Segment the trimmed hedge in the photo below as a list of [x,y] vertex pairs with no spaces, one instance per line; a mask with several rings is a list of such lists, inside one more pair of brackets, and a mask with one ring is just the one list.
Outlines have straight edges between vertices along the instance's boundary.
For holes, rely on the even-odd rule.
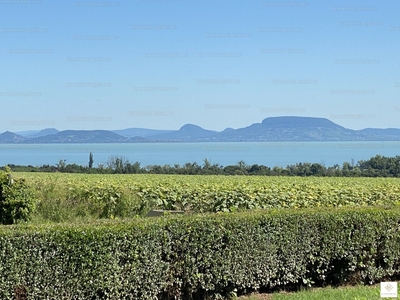
[[157,219],[140,219],[128,221],[107,221],[95,224],[43,226],[0,226],[0,299],[22,299],[25,294],[31,299],[200,299],[224,297],[260,290],[268,290],[304,285],[338,284],[346,282],[361,283],[372,283],[400,275],[400,207],[391,209],[377,208],[322,210],[280,210],[194,216],[174,216]]

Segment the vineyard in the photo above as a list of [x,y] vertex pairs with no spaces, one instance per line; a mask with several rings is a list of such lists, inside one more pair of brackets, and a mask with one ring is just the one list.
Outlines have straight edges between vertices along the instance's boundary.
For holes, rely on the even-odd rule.
[[52,221],[64,221],[69,217],[60,215],[63,207],[71,213],[83,216],[94,216],[98,218],[131,217],[139,215],[145,215],[150,209],[182,210],[188,213],[221,212],[229,212],[253,209],[328,207],[357,206],[384,206],[400,204],[400,179],[392,178],[279,177],[247,176],[199,176],[139,174],[131,175],[98,175],[47,173],[15,173],[22,178],[36,191],[37,196],[40,200],[37,213],[42,214],[42,218]]

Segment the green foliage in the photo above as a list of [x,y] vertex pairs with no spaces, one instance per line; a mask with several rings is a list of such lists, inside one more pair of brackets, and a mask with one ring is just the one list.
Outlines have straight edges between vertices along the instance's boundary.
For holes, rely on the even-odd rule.
[[90,168],[94,167],[93,166],[94,161],[92,152],[90,152],[89,156],[89,160],[88,167]]
[[103,218],[125,218],[145,214],[137,197],[129,191],[129,186],[119,184],[119,181],[110,180],[102,175],[68,174],[31,173],[29,174],[23,174],[30,186],[35,189],[37,195],[41,200],[33,217],[34,223],[59,222],[74,222],[80,220],[88,221]]
[[345,209],[331,210],[278,210],[196,216],[173,216],[156,219],[140,219],[132,221],[111,221],[84,225],[0,227],[0,299],[11,299],[16,286],[26,291],[31,299],[215,299],[263,290],[345,283],[373,283],[400,275],[400,208],[389,209]]
[[36,216],[40,219],[57,222],[74,221],[74,216],[91,219],[102,218],[122,218],[146,214],[150,209],[183,210],[187,213],[222,212],[231,212],[255,209],[328,207],[361,206],[377,205],[382,206],[391,206],[400,203],[400,178],[361,178],[305,177],[225,176],[200,176],[133,174],[129,175],[121,174],[107,174],[19,173],[21,177],[26,179],[27,183],[37,191],[37,195],[41,199]]
[[23,172],[57,172],[72,173],[109,174],[113,173],[122,174],[137,174],[141,173],[154,174],[170,174],[193,175],[252,175],[275,176],[295,176],[360,177],[400,177],[400,156],[388,157],[377,155],[367,160],[358,161],[356,165],[353,158],[351,163],[344,162],[342,168],[337,164],[327,168],[323,164],[306,162],[289,165],[284,168],[276,166],[271,168],[263,165],[254,164],[249,166],[242,160],[235,165],[222,166],[217,163],[211,164],[209,160],[205,159],[202,167],[195,162],[182,165],[176,164],[174,166],[166,165],[162,166],[158,165],[150,165],[145,167],[141,167],[139,162],[131,164],[128,159],[118,156],[110,156],[106,166],[99,164],[97,168],[93,168],[93,156],[90,152],[89,157],[89,165],[86,167],[74,164],[66,164],[66,160],[60,160],[55,166],[45,165],[36,167],[32,166],[27,166],[9,165],[14,171]]
[[5,224],[13,224],[22,221],[28,221],[35,209],[35,199],[34,194],[30,187],[26,183],[25,179],[21,178],[14,178],[9,168],[4,171],[0,170],[0,223]]

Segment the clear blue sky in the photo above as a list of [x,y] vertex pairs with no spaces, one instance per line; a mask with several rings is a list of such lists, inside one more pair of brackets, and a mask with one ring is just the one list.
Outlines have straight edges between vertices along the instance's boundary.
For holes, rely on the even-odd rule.
[[62,1],[58,0],[0,0],[0,132],[9,131],[37,130],[52,126],[58,129],[121,129],[133,127],[160,129],[178,129],[187,122],[212,130],[222,130],[228,127],[237,128],[260,122],[266,117],[287,115],[324,117],[350,129],[400,127],[400,1],[340,1],[320,0],[304,1],[201,0]]

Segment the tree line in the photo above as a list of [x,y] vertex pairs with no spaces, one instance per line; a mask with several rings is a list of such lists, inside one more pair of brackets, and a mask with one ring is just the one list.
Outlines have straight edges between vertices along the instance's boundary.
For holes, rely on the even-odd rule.
[[276,166],[272,167],[256,164],[248,165],[242,160],[234,165],[223,166],[217,163],[211,163],[208,159],[204,159],[201,165],[195,162],[191,163],[168,165],[150,165],[142,167],[139,162],[132,163],[126,158],[119,156],[111,156],[106,164],[100,164],[96,167],[93,167],[93,154],[90,152],[88,166],[83,166],[75,164],[67,164],[65,160],[60,160],[56,165],[28,166],[15,165],[11,164],[7,165],[13,172],[53,172],[76,173],[103,174],[172,174],[195,175],[253,175],[276,176],[323,176],[346,177],[400,177],[400,156],[388,157],[377,155],[367,160],[361,160],[356,163],[352,159],[352,163],[344,162],[341,166],[337,164],[333,166],[327,167],[323,164],[317,163],[298,163],[284,167]]

